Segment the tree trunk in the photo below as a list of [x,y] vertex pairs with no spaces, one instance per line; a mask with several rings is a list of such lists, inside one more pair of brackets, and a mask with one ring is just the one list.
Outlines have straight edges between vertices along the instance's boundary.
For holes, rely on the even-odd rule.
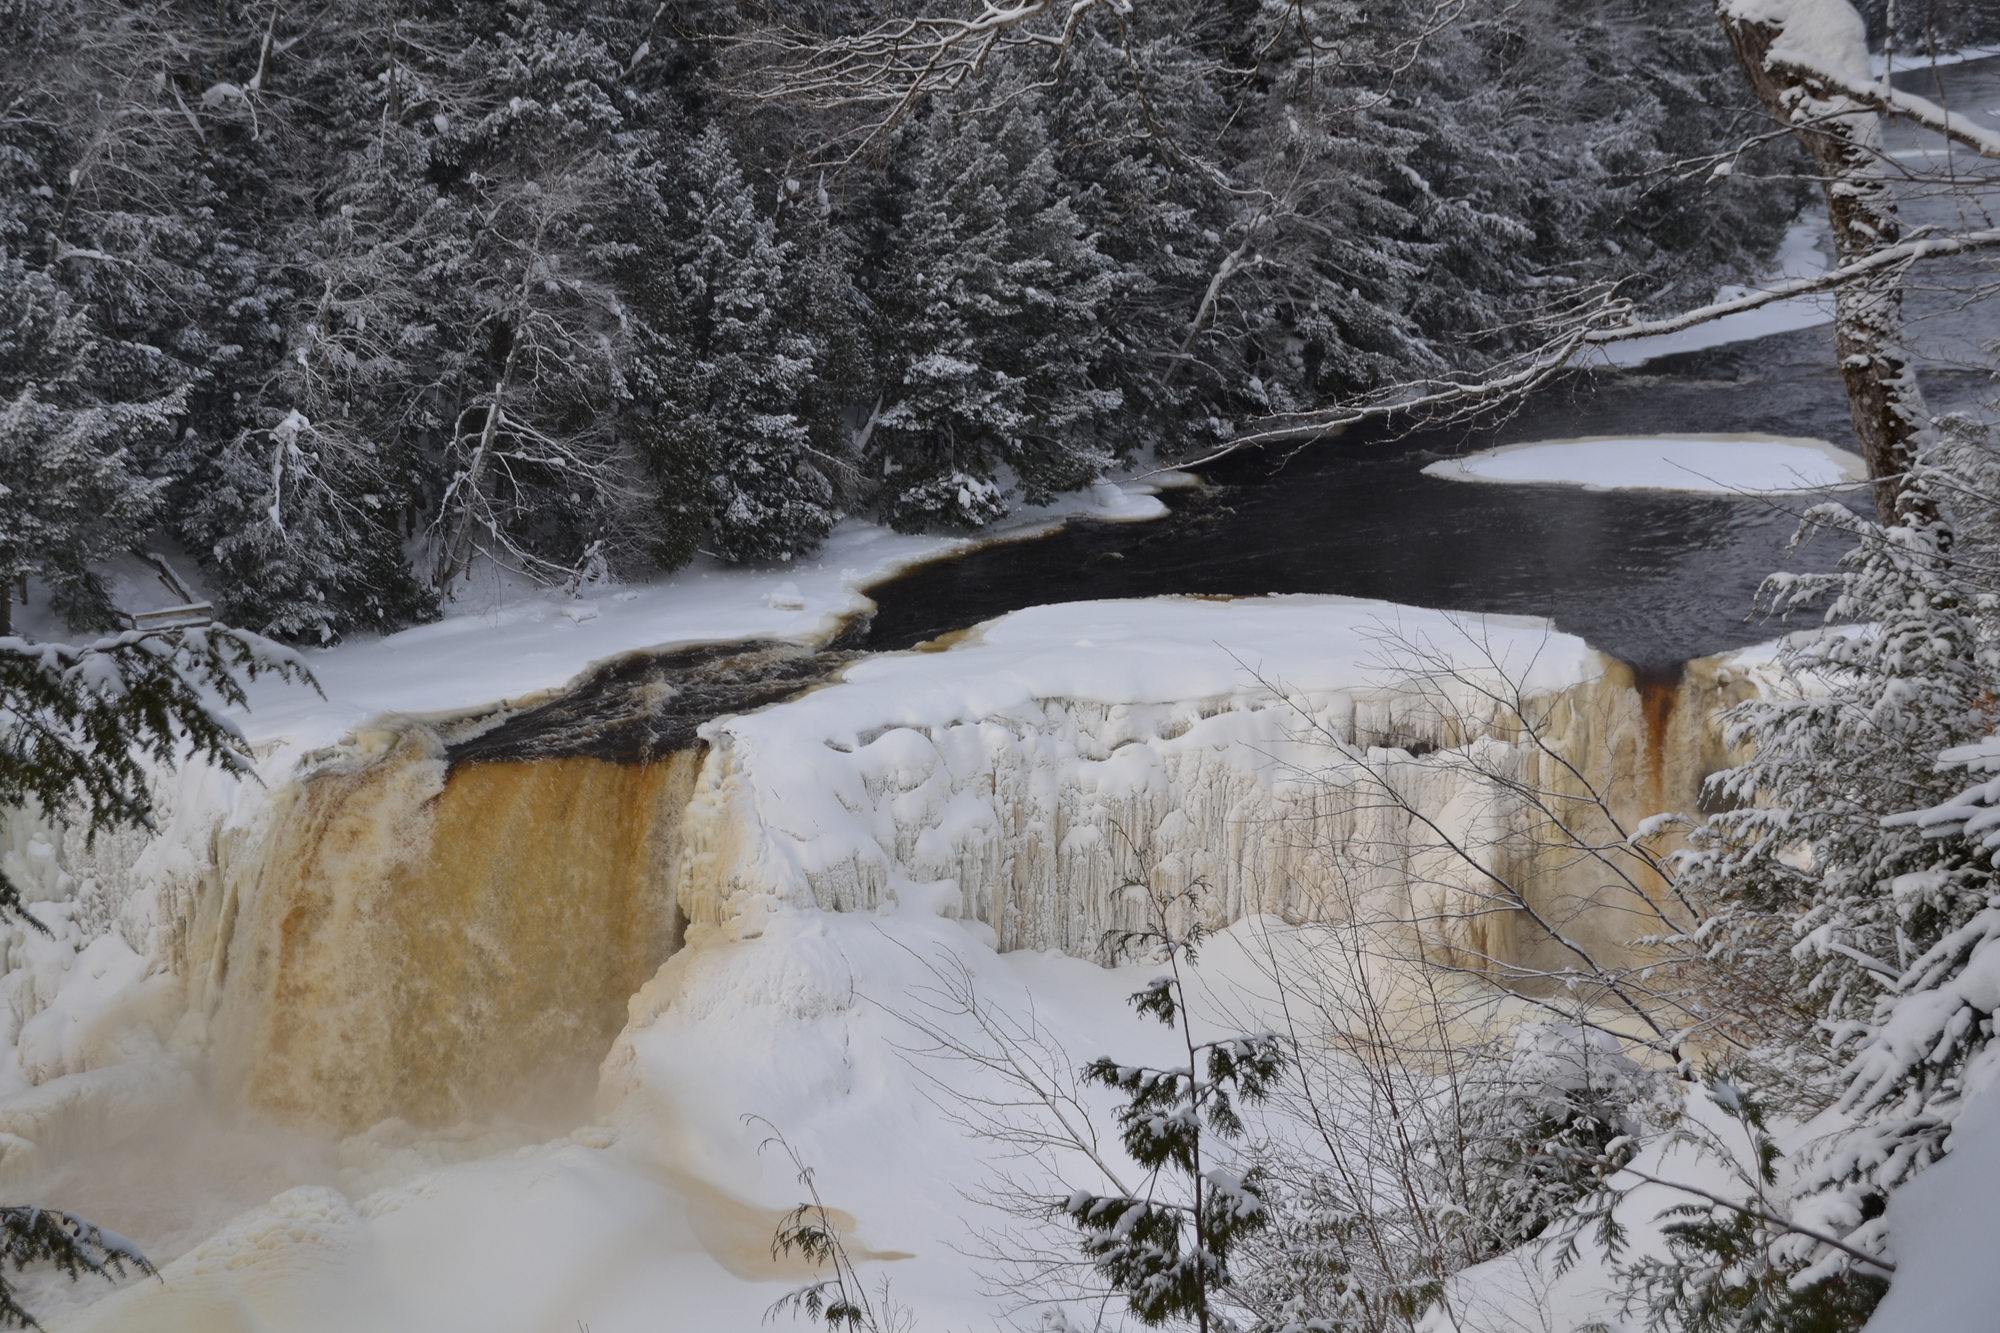
[[484,471],[492,450],[503,415],[503,404],[518,358],[518,343],[510,350],[496,384],[481,435],[462,482],[465,492],[461,502],[459,519],[442,553],[434,581],[437,590],[449,594],[451,583],[470,566],[472,536]]
[[[1878,116],[1819,85],[1808,74],[1767,68],[1766,58],[1773,49],[1803,51],[1869,79],[1864,24],[1847,0],[1789,0],[1781,3],[1716,0],[1718,18],[1755,93],[1774,117],[1793,127],[1821,173],[1838,263],[1850,264],[1900,242],[1900,225],[1890,183],[1881,166]],[[1901,273],[1886,269],[1880,276],[1842,287],[1836,297],[1835,342],[1860,451],[1868,469],[1878,521],[1887,523],[1935,518],[1933,507],[1908,492],[1906,481],[1926,414],[1903,342]]]

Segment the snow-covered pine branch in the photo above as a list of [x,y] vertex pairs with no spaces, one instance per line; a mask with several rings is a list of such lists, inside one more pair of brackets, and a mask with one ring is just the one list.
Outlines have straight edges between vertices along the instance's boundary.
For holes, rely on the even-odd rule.
[[[34,1263],[50,1263],[73,1280],[87,1273],[110,1280],[122,1278],[128,1267],[148,1276],[156,1276],[155,1267],[132,1241],[73,1213],[30,1205],[0,1206],[0,1263],[9,1264],[16,1273]],[[19,1300],[14,1284],[6,1280],[4,1268],[0,1268],[0,1326],[40,1329],[41,1325]]]
[[243,681],[267,674],[304,684],[315,684],[303,661],[292,651],[253,633],[219,626],[164,631],[129,631],[79,645],[31,642],[17,637],[0,638],[0,805],[17,806],[30,799],[53,818],[77,808],[92,830],[107,825],[149,823],[151,767],[199,757],[238,772],[249,772],[248,746],[224,709],[245,704]]

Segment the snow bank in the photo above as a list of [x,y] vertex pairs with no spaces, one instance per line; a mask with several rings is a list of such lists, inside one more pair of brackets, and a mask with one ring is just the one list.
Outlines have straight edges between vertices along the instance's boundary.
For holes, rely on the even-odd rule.
[[[2000,45],[1970,47],[1935,55],[1897,51],[1894,56],[1894,72],[1899,74],[1916,70],[1947,67],[2000,55]],[[1879,78],[1889,72],[1885,58],[1881,53],[1874,53],[1869,60],[1872,77]]]
[[[1655,358],[1771,336],[1830,323],[1834,316],[1834,297],[1829,294],[1812,294],[1776,302],[1677,332],[1605,345],[1595,350],[1609,365],[1625,368],[1637,367]],[[1783,238],[1771,273],[1758,286],[1724,285],[1715,292],[1714,302],[1728,302],[1788,279],[1817,276],[1829,270],[1824,248],[1825,222],[1815,219],[1794,223]]]
[[1894,1243],[1898,1269],[1889,1291],[1867,1326],[1871,1333],[1920,1333],[1989,1327],[2000,1304],[2000,1268],[1991,1261],[1995,1224],[1994,1187],[2000,1180],[2000,1100],[1992,1081],[1994,1070],[1989,1060],[1982,1070],[1987,1084],[1973,1095],[1954,1124],[1946,1161],[1918,1175],[1893,1193],[1885,1219]]
[[1867,478],[1863,460],[1820,440],[1742,434],[1714,436],[1677,435],[1592,438],[1517,444],[1431,464],[1424,469],[1427,476],[1474,482],[1577,485],[1589,490],[1662,490],[1733,494],[1773,494],[1804,490],[1824,490],[1859,484]]
[[949,556],[981,544],[1030,538],[1071,517],[1126,522],[1154,519],[1167,512],[1156,491],[1192,480],[1166,472],[1147,481],[1099,481],[1088,493],[1066,496],[1046,508],[1019,511],[1011,523],[973,539],[901,535],[871,523],[844,521],[812,559],[769,568],[731,567],[704,558],[681,572],[648,583],[585,589],[581,594],[501,589],[492,602],[469,598],[436,623],[303,653],[327,697],[277,683],[259,683],[250,690],[250,710],[238,719],[252,739],[281,757],[263,771],[267,781],[288,771],[291,758],[332,743],[384,714],[425,715],[531,697],[561,687],[595,661],[641,649],[768,638],[813,642],[830,637],[848,618],[871,607],[864,590],[917,563]]

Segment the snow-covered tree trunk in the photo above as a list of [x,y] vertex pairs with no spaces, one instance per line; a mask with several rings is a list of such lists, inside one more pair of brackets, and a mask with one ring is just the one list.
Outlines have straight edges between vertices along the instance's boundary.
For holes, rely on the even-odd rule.
[[[1901,225],[1880,149],[1878,115],[1837,90],[1832,80],[1812,72],[1819,65],[1863,83],[1872,82],[1864,20],[1847,0],[1716,0],[1717,15],[1757,96],[1776,118],[1793,127],[1821,173],[1838,263],[1850,265],[1900,243]],[[1879,522],[1890,524],[1910,516],[1917,501],[1906,485],[1925,411],[1903,341],[1902,274],[1895,266],[1838,289],[1835,325],[1837,352],[1862,456],[1867,463]]]
[[520,343],[516,341],[510,348],[486,411],[482,430],[470,461],[453,483],[460,493],[456,523],[442,553],[433,584],[441,591],[449,590],[453,582],[467,571],[472,560],[474,531],[481,513],[482,488],[486,469],[504,413],[504,400],[519,360]]

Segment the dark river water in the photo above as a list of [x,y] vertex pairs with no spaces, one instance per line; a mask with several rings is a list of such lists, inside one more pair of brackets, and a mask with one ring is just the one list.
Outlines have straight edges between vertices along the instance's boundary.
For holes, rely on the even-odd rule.
[[1077,522],[1046,538],[997,545],[924,567],[870,590],[879,607],[864,646],[899,649],[1022,607],[1058,601],[1180,594],[1331,593],[1463,611],[1537,615],[1648,672],[1666,672],[1685,659],[1767,639],[1782,628],[1752,613],[1757,586],[1772,570],[1829,568],[1840,552],[1826,543],[1787,554],[1799,510],[1827,497],[1863,506],[1863,491],[1762,500],[1657,492],[1591,492],[1564,486],[1471,484],[1422,475],[1424,465],[1450,454],[1534,439],[1685,432],[1759,432],[1843,440],[1852,434],[1827,330],[1819,329],[1674,358],[1631,372],[1595,372],[1494,429],[1332,439],[1291,456],[1246,453],[1205,469],[1202,488],[1166,493],[1172,515],[1143,525]]
[[[1077,521],[1050,537],[995,546],[924,567],[870,591],[880,607],[859,647],[896,650],[1025,606],[1059,601],[1175,594],[1330,593],[1438,608],[1541,616],[1648,673],[1669,673],[1685,659],[1771,638],[1785,627],[1753,613],[1757,585],[1772,571],[1829,569],[1841,552],[1832,541],[1788,552],[1800,510],[1824,498],[1866,509],[1865,491],[1764,500],[1654,492],[1594,493],[1571,487],[1472,484],[1423,476],[1422,467],[1438,458],[1510,443],[1581,436],[1751,432],[1821,438],[1851,449],[1854,436],[1827,326],[1580,376],[1492,429],[1336,438],[1293,455],[1241,455],[1204,470],[1204,488],[1169,493],[1170,518],[1131,526]],[[1921,381],[1932,411],[1977,408],[1991,393],[1991,364],[1965,364],[1963,352],[2000,336],[1995,302],[1968,302],[1969,269],[1953,261],[1932,267],[1910,285],[1906,311]],[[2000,58],[1898,75],[1896,82],[2000,127]],[[1968,194],[1962,185],[1949,196],[1910,190],[1901,205],[1908,223],[1965,227],[1981,220],[1966,213],[2000,205],[2000,189]],[[1920,131],[1892,123],[1884,143],[1893,153],[1920,145]]]

